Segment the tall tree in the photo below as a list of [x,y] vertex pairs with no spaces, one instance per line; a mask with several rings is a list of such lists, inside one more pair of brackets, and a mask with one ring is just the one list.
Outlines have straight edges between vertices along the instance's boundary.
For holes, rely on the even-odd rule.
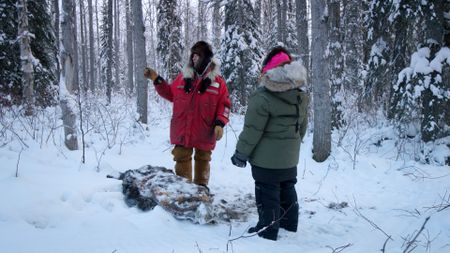
[[74,45],[73,39],[76,39],[74,28],[75,8],[75,4],[74,0],[66,0],[62,2],[62,15],[61,19],[62,39],[61,55],[62,73],[60,83],[60,104],[62,111],[62,118],[64,126],[65,144],[69,150],[78,150],[78,145],[76,123],[76,116],[75,111],[76,111],[74,94],[76,84],[74,79],[75,75],[75,68],[74,59],[76,49]]
[[126,3],[126,41],[127,63],[127,72],[128,90],[129,94],[133,94],[134,90],[134,86],[133,75],[134,70],[133,43],[132,31],[133,32],[131,17],[132,16],[131,11],[130,4],[130,0],[126,0],[125,5]]
[[341,16],[340,0],[328,0],[329,20],[330,29],[328,50],[330,53],[330,80],[331,89],[332,107],[332,128],[339,128],[343,125],[342,118],[342,110],[343,94],[342,89],[343,69],[341,32],[340,28]]
[[84,2],[83,0],[79,0],[79,8],[80,26],[81,32],[80,30],[81,40],[81,63],[82,83],[80,86],[84,92],[87,92],[88,88],[88,84],[87,69],[88,65],[87,60],[87,45],[85,33],[86,28],[85,27],[85,17]]
[[255,22],[253,8],[249,0],[238,0],[236,1],[229,1],[225,6],[225,35],[221,45],[221,55],[223,63],[223,68],[224,76],[227,82],[231,96],[235,104],[245,106],[250,92],[254,90],[256,86],[258,76],[260,72],[260,62],[263,54],[262,49],[259,28]]
[[33,115],[34,97],[34,69],[33,65],[34,57],[31,51],[30,42],[33,35],[29,32],[28,17],[28,12],[26,0],[21,0],[18,6],[19,20],[18,38],[20,46],[21,72],[22,70],[22,83],[23,97],[25,108],[25,115]]
[[92,0],[88,0],[88,6],[89,26],[89,87],[92,92],[95,90],[96,77],[95,56],[95,46],[94,37],[93,16],[93,9]]
[[261,23],[262,27],[261,32],[262,30],[262,44],[265,51],[270,51],[271,47],[272,48],[278,44],[277,33],[278,35],[277,28],[277,15],[276,6],[274,0],[263,0],[262,5],[262,21]]
[[312,55],[311,59],[312,65],[312,77],[314,117],[313,151],[313,159],[319,162],[325,161],[331,153],[331,106],[330,91],[329,76],[328,57],[326,53],[328,37],[328,14],[326,10],[326,0],[316,0],[311,2],[312,24]]
[[113,2],[114,12],[114,44],[113,48],[114,70],[114,88],[119,90],[120,86],[120,76],[119,78],[120,70],[120,46],[119,48],[120,42],[119,44],[120,38],[120,28],[119,24],[120,10],[118,0],[114,0]]
[[181,68],[182,64],[182,57],[183,47],[181,43],[181,29],[182,23],[177,12],[177,1],[171,0],[160,0],[158,7],[158,14],[157,18],[158,28],[158,41],[157,50],[159,57],[158,57],[163,63],[163,72],[168,79],[171,80],[177,75]]
[[[34,71],[34,85],[35,101],[37,105],[47,106],[53,104],[57,101],[56,70],[56,44],[53,30],[49,4],[46,0],[27,0],[29,33],[32,38],[30,42],[31,51],[34,57],[33,63]],[[19,25],[17,1],[11,0],[4,0],[0,6],[0,70],[0,101],[1,105],[21,104],[23,99],[21,73],[20,46],[18,40],[17,41]]]
[[[308,76],[310,75],[309,68],[310,70],[310,64],[309,53],[310,51],[308,33],[308,15],[306,0],[295,0],[296,6],[296,26],[297,30],[298,48],[296,54],[300,57],[304,64],[307,70]],[[310,78],[308,77],[308,82]]]
[[139,115],[139,122],[147,124],[148,120],[147,115],[147,109],[148,103],[147,99],[148,93],[147,84],[145,80],[144,81],[143,71],[146,66],[146,53],[144,31],[145,30],[143,21],[142,6],[142,0],[131,0],[131,7],[133,15],[133,21],[134,25],[133,27],[134,49],[134,57],[136,65],[135,72],[135,79],[137,87],[137,111]]
[[101,39],[102,46],[101,51],[102,65],[104,77],[103,80],[105,81],[104,84],[106,87],[106,92],[108,103],[112,102],[111,101],[111,95],[113,82],[112,79],[112,68],[114,59],[113,58],[113,0],[106,0],[104,4],[102,12],[103,20],[101,28],[102,32]]
[[198,1],[198,15],[197,13],[198,19],[198,24],[197,28],[198,40],[201,40],[208,41],[208,36],[207,17],[207,4],[203,1]]
[[213,1],[212,28],[212,34],[213,36],[212,41],[212,45],[215,51],[218,51],[220,48],[220,44],[222,28],[222,20],[221,5],[221,1],[219,0],[215,0],[216,1]]

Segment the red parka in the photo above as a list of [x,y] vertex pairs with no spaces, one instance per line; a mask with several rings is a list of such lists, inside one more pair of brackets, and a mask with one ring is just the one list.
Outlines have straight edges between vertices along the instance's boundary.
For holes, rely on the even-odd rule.
[[[185,147],[192,147],[207,151],[215,149],[216,139],[214,132],[215,125],[219,123],[224,125],[228,123],[231,103],[230,104],[229,95],[225,81],[220,75],[219,66],[214,59],[206,74],[202,77],[197,76],[191,66],[187,66],[176,78],[170,85],[165,80],[161,79],[159,83],[155,81],[155,88],[159,95],[173,103],[173,111],[170,128],[170,140],[172,144],[181,145]],[[201,81],[206,78],[211,78],[211,83],[203,93],[199,91]],[[187,78],[192,78],[192,90],[186,93],[184,87]]]

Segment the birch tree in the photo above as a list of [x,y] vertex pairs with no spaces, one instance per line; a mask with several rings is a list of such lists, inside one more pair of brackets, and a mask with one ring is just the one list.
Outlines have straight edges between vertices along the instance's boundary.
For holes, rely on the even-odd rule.
[[64,126],[64,139],[66,147],[70,150],[78,150],[78,145],[76,123],[76,114],[75,116],[76,107],[74,94],[75,86],[74,80],[75,72],[74,58],[76,49],[74,45],[73,39],[76,39],[74,27],[75,9],[75,4],[74,0],[66,0],[62,2],[62,15],[61,19],[62,41],[62,46],[60,50],[60,56],[62,67],[62,72],[60,82],[60,104],[62,111],[62,118]]
[[312,20],[312,55],[311,59],[312,65],[312,76],[314,120],[313,149],[313,159],[318,162],[322,162],[326,160],[330,154],[331,150],[331,104],[330,93],[329,74],[328,57],[326,53],[328,37],[328,15],[326,3],[326,0],[316,0],[311,2]]

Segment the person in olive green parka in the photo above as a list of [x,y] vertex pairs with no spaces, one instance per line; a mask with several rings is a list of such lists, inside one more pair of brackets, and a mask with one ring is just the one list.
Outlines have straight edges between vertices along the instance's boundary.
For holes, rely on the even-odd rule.
[[293,61],[288,51],[279,46],[272,49],[264,60],[260,80],[260,85],[250,98],[245,118],[244,128],[239,137],[235,153],[231,159],[233,164],[239,167],[245,167],[247,161],[251,164],[253,177],[255,181],[255,197],[259,218],[257,225],[249,229],[249,233],[257,232],[260,237],[276,241],[279,227],[296,233],[298,224],[298,205],[295,187],[301,142],[306,132],[307,126],[307,109],[310,97],[306,91],[306,70],[300,61]]

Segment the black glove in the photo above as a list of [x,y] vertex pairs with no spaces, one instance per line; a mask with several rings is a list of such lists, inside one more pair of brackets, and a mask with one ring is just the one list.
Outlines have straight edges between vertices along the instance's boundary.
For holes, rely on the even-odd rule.
[[231,158],[232,164],[238,167],[244,168],[245,166],[246,168],[246,163],[248,159],[249,158],[245,155],[241,153],[240,153],[236,150],[234,154]]

